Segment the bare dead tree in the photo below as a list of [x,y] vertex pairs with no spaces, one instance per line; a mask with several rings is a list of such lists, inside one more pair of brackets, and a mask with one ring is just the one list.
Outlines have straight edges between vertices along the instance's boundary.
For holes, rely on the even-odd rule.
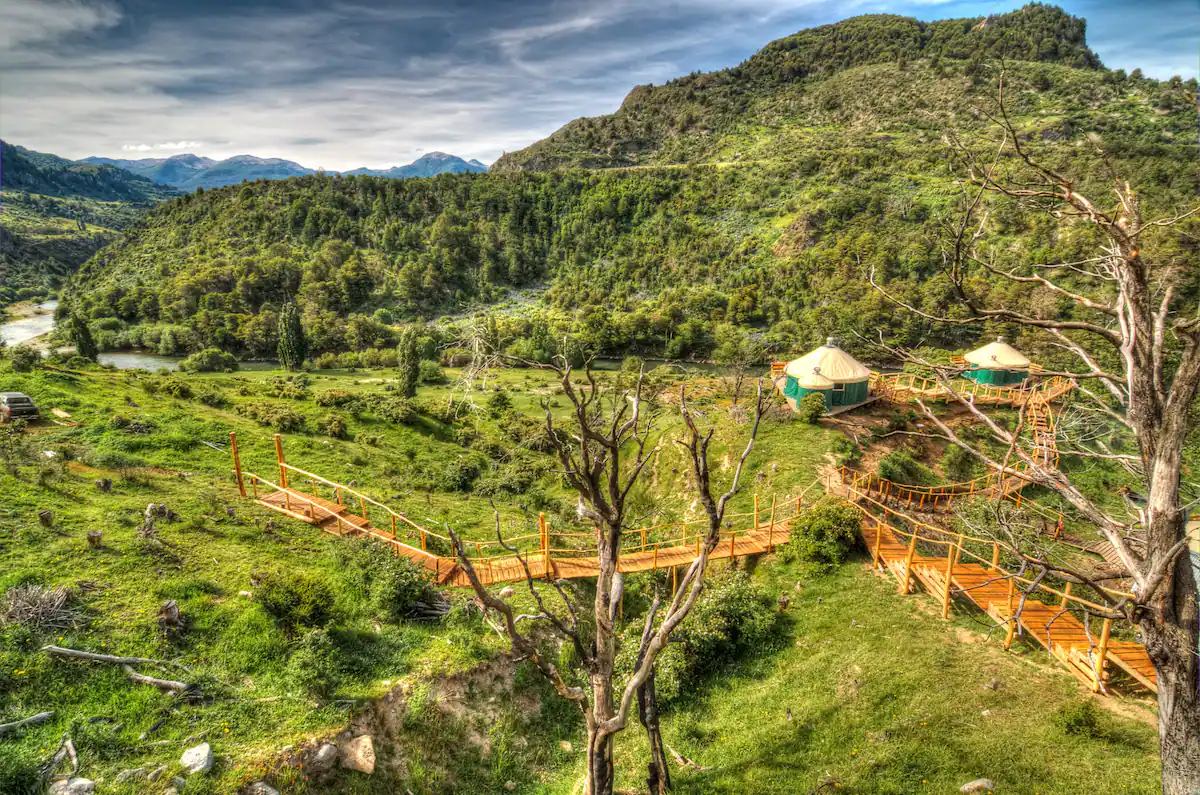
[[[616,626],[622,586],[619,564],[628,497],[657,449],[652,445],[658,416],[643,397],[644,371],[630,388],[607,390],[588,367],[585,386],[572,382],[570,365],[564,358],[553,366],[570,406],[570,421],[558,426],[548,401],[544,403],[546,428],[566,482],[581,496],[581,516],[595,527],[597,575],[590,613],[559,581],[549,582],[562,607],[552,609],[536,583],[526,559],[513,547],[501,542],[524,567],[527,587],[538,608],[536,613],[520,615],[503,599],[486,591],[458,535],[451,533],[457,556],[480,602],[503,617],[503,630],[516,656],[530,659],[563,697],[577,703],[584,717],[587,733],[587,769],[585,787],[586,795],[607,795],[614,790],[614,737],[627,727],[634,700],[642,694],[639,712],[656,751],[649,778],[654,792],[663,792],[670,785],[650,676],[673,631],[687,617],[701,593],[709,554],[716,545],[724,506],[735,492],[767,401],[760,386],[759,406],[749,442],[741,457],[730,491],[720,499],[720,511],[697,558],[689,565],[670,601],[656,600],[646,616],[634,670],[620,689],[615,682],[618,635]],[[533,633],[522,628],[528,621],[571,645],[588,686],[571,685]],[[711,432],[693,444],[694,454],[703,457],[703,483],[707,484],[707,448]],[[681,411],[694,438],[698,433],[685,404]]]
[[[1098,151],[1111,176],[1111,193],[1102,199],[1080,189],[1074,179],[1047,165],[1027,148],[1006,112],[1002,77],[996,111],[989,114],[1001,138],[985,160],[952,134],[948,140],[967,170],[960,218],[952,228],[944,254],[946,269],[964,313],[954,318],[928,313],[895,297],[871,277],[872,284],[895,304],[935,322],[960,325],[994,321],[1013,323],[1069,351],[1080,364],[1077,371],[1059,373],[1078,381],[1077,403],[1086,403],[1093,416],[1107,423],[1113,436],[1125,435],[1135,454],[1081,445],[1070,454],[1113,459],[1141,477],[1144,500],[1127,500],[1125,514],[1107,510],[1087,495],[1062,469],[987,415],[966,396],[956,397],[1021,464],[1019,475],[1060,495],[1114,547],[1134,595],[1120,610],[1136,627],[1156,669],[1164,794],[1177,795],[1200,792],[1200,625],[1195,574],[1189,557],[1182,483],[1182,452],[1200,382],[1200,313],[1179,294],[1191,267],[1185,254],[1155,256],[1161,238],[1200,208],[1145,220],[1139,195]],[[994,193],[1050,218],[1063,229],[1083,230],[1095,238],[1096,254],[1081,260],[1004,267],[988,244],[989,234],[984,197]],[[1071,312],[1047,318],[981,295],[978,274],[1028,288],[1039,288],[1071,303]],[[921,409],[945,437],[999,472],[1013,474],[1011,463],[990,457],[965,441],[922,402]],[[936,376],[946,384],[955,371],[940,366]]]

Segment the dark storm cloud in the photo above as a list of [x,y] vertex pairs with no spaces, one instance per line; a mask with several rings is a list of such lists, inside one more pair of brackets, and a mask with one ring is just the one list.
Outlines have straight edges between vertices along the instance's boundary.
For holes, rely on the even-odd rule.
[[[4,0],[0,40],[0,133],[8,140],[66,155],[161,156],[185,150],[218,158],[241,153],[286,157],[324,168],[377,167],[409,161],[423,150],[440,149],[489,161],[505,150],[524,146],[578,116],[611,112],[633,85],[734,65],[774,38],[858,13],[886,11],[929,18],[997,13],[1019,5],[960,1],[891,3],[874,0],[696,0],[674,3],[568,0],[517,0],[513,2],[353,2],[174,0]],[[1131,69],[1139,65],[1151,76],[1195,75],[1196,0],[1173,0],[1125,9],[1113,0],[1082,0],[1065,5],[1071,13],[1089,16],[1091,40],[1107,64]]]

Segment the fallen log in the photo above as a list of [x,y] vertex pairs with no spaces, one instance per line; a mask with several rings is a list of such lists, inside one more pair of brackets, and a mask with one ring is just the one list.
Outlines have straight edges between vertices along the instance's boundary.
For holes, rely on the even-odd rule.
[[175,681],[159,679],[154,677],[144,675],[137,672],[129,664],[122,664],[122,669],[128,678],[140,684],[152,685],[161,689],[176,692],[184,692],[192,690],[194,686],[184,683]]
[[120,656],[96,653],[62,647],[54,645],[48,645],[41,648],[42,650],[52,655],[62,656],[121,665],[146,664],[170,666],[190,672],[188,668],[178,663],[148,658]]
[[0,724],[0,738],[8,733],[28,725],[35,725],[46,722],[55,714],[51,711],[44,711],[23,719],[8,723]]

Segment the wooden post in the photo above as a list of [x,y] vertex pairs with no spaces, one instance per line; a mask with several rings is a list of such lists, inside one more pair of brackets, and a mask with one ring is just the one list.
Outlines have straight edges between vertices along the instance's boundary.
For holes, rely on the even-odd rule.
[[950,543],[947,549],[947,560],[945,572],[945,584],[943,596],[942,615],[943,619],[948,619],[950,615],[950,611],[953,568],[958,549],[958,545]]
[[311,499],[307,501],[309,519],[315,521],[314,509],[314,505]]
[[292,510],[292,493],[289,491],[283,491],[283,507],[288,509],[289,511]]
[[365,500],[360,494],[360,509],[362,513],[364,520],[368,520],[367,508],[366,507]]
[[1000,552],[998,544],[999,543],[993,542],[993,552],[991,568],[994,572],[999,570],[998,563],[999,565]]
[[340,506],[344,505],[342,491],[340,486],[335,487],[337,503]]
[[1013,603],[1015,590],[1015,581],[1014,577],[1010,575],[1008,582],[1007,609],[1007,617],[1009,622],[1003,647],[1005,650],[1009,649],[1015,636],[1017,625],[1017,619],[1014,613],[1014,607]]
[[754,495],[754,514],[753,529],[756,531],[759,525],[758,519],[759,515],[759,496],[757,492]]
[[1016,507],[1020,510],[1022,499],[1022,491],[1018,490],[1017,494],[1016,503]]
[[274,438],[277,456],[277,462],[279,467],[280,485],[284,490],[288,487],[287,476],[287,471],[285,465],[285,460],[283,450],[282,439],[280,434],[275,434]]
[[732,562],[735,556],[735,547],[736,531],[732,531],[730,538],[730,558]]
[[925,500],[926,494],[922,491],[920,501],[918,508],[919,511],[923,511]]
[[1073,582],[1068,581],[1065,586],[1063,597],[1060,604],[1060,609],[1064,610],[1067,609],[1072,590]]
[[883,530],[883,526],[880,522],[876,521],[875,526],[876,535],[874,544],[873,555],[873,569],[878,569],[880,558],[880,549]]
[[255,477],[251,477],[251,481],[252,493],[254,499],[256,500],[258,499],[257,490],[257,485],[258,479]]
[[1106,677],[1104,671],[1112,624],[1112,619],[1106,618],[1103,625],[1099,647],[1097,654],[1095,668],[1095,681],[1094,690],[1100,693],[1103,689],[1103,683]]
[[246,492],[241,467],[236,435],[235,431],[229,433],[230,440],[231,452],[233,460],[235,476],[237,481],[241,497],[246,498]]
[[911,571],[917,540],[917,532],[913,530],[906,555],[904,566],[904,578],[899,589],[899,594],[906,595],[910,593]]
[[678,567],[673,565],[672,570],[672,592],[673,594],[677,591],[678,587],[678,579],[677,575]]
[[[773,494],[770,516],[768,535],[767,551],[770,552],[773,550],[773,534],[775,522],[776,502],[776,496]],[[796,501],[799,502],[799,496]]]
[[396,517],[394,513],[390,513],[391,529],[391,533],[393,540],[396,538],[397,526]]
[[656,544],[653,551],[653,571],[657,572],[657,562],[659,546]]
[[552,576],[552,570],[549,549],[549,538],[548,527],[544,512],[539,512],[539,528],[541,539],[545,577],[549,580]]

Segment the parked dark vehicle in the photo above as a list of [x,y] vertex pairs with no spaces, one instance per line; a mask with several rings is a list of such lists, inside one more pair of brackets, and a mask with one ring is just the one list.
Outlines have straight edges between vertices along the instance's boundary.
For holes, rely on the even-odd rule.
[[0,421],[10,422],[16,419],[37,420],[40,415],[39,409],[26,394],[14,392],[0,392]]

